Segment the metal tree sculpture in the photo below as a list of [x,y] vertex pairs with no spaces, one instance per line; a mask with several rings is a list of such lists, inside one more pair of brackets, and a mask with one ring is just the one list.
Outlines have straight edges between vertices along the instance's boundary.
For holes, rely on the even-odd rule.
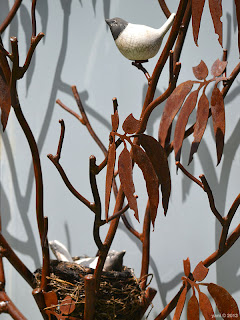
[[[107,149],[94,131],[88,119],[76,87],[72,86],[73,94],[80,112],[80,115],[57,100],[59,105],[74,116],[85,126],[104,154],[105,158],[98,166],[94,155],[89,158],[90,183],[94,202],[89,201],[76,190],[69,180],[60,162],[65,130],[64,120],[60,120],[61,132],[56,155],[47,155],[59,172],[69,191],[95,214],[93,235],[98,251],[98,263],[93,273],[85,276],[85,297],[84,320],[94,319],[96,300],[97,302],[103,267],[121,218],[127,229],[142,243],[141,284],[143,294],[138,319],[141,319],[156,294],[156,290],[147,287],[146,280],[148,274],[150,251],[150,227],[154,224],[158,211],[159,201],[162,197],[162,208],[166,216],[171,192],[171,181],[167,158],[171,152],[175,152],[176,165],[186,176],[197,184],[206,192],[212,213],[220,223],[222,230],[217,250],[204,260],[199,262],[192,273],[188,257],[183,263],[185,275],[182,279],[183,285],[177,294],[158,315],[155,320],[165,319],[175,309],[174,320],[180,319],[188,291],[192,289],[192,295],[187,306],[187,320],[199,319],[199,308],[205,319],[213,319],[214,313],[209,297],[199,289],[205,285],[215,302],[220,314],[230,314],[240,320],[238,305],[231,295],[221,286],[211,283],[203,283],[210,266],[229,250],[240,236],[240,224],[229,234],[231,223],[240,203],[240,193],[225,216],[216,209],[213,193],[204,175],[200,175],[200,180],[191,175],[180,163],[181,150],[184,139],[193,133],[194,139],[190,150],[189,163],[193,160],[193,156],[197,151],[207,125],[208,119],[212,117],[217,153],[217,164],[220,163],[224,149],[225,123],[225,112],[224,99],[240,71],[240,62],[228,76],[227,73],[227,51],[223,50],[223,60],[217,59],[211,68],[212,79],[207,80],[208,68],[202,60],[193,70],[196,81],[189,80],[177,85],[178,78],[181,67],[180,58],[189,24],[192,16],[194,42],[198,45],[198,37],[205,0],[180,0],[172,29],[151,76],[140,63],[132,63],[146,75],[148,87],[140,119],[135,119],[131,113],[124,121],[121,134],[119,128],[118,103],[116,98],[113,99],[112,129],[109,136],[109,145]],[[10,38],[12,51],[10,54],[0,43],[0,97],[1,121],[4,131],[7,125],[10,108],[13,108],[17,119],[27,139],[31,152],[36,184],[36,213],[40,242],[42,250],[42,264],[41,283],[37,287],[34,275],[15,254],[3,235],[4,229],[0,233],[0,313],[8,313],[14,319],[25,319],[4,291],[5,283],[2,259],[6,257],[13,266],[32,288],[35,300],[44,319],[78,319],[71,316],[76,306],[71,297],[67,296],[59,303],[56,293],[49,290],[50,261],[47,235],[48,231],[48,221],[43,212],[43,187],[41,166],[37,144],[22,111],[17,92],[16,84],[26,73],[37,45],[44,35],[40,33],[36,36],[36,21],[35,16],[36,0],[32,0],[32,31],[31,44],[24,65],[19,67],[19,55],[17,37]],[[133,210],[135,218],[139,221],[138,207],[133,178],[134,164],[139,167],[145,180],[148,199],[141,233],[134,229],[129,222],[125,213],[129,209]],[[160,123],[158,140],[144,133],[153,110],[167,99]],[[209,0],[209,7],[215,30],[219,37],[219,42],[222,47],[222,0]],[[169,58],[169,86],[160,96],[154,99],[157,85],[163,69]],[[96,177],[106,166],[105,209],[105,218],[102,217],[102,203],[97,184]],[[21,4],[22,0],[16,0],[13,7],[0,27],[1,33],[8,27]],[[196,123],[186,131],[186,127],[190,115],[197,105]],[[112,188],[116,199],[113,213],[108,213]],[[240,0],[235,0],[236,11],[238,23],[238,36],[240,31]],[[158,0],[167,19],[171,14],[164,0]],[[109,227],[105,240],[101,239],[100,228],[107,223]],[[174,133],[174,140],[170,142],[172,123],[178,112],[178,117]],[[214,81],[210,102],[205,93],[207,86]],[[115,151],[122,148],[118,159]],[[13,63],[10,69],[7,58]],[[123,207],[125,196],[128,204]],[[119,189],[116,182],[119,176]],[[240,37],[238,42],[240,50]]]

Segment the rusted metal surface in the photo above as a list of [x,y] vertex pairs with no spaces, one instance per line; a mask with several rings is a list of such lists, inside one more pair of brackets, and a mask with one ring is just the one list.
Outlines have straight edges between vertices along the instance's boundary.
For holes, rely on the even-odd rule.
[[193,82],[192,81],[188,81],[181,84],[176,88],[168,99],[164,108],[160,124],[158,136],[162,146],[165,147],[166,145],[166,141],[168,134],[169,130],[171,127],[172,122],[182,105],[186,97],[189,93],[191,90],[193,86]]
[[205,2],[205,0],[192,0],[192,24],[193,34],[194,40],[196,45],[198,45],[198,39],[200,27],[202,14]]
[[139,220],[138,211],[138,209],[136,197],[134,197],[135,189],[133,181],[132,172],[132,159],[130,153],[127,149],[128,148],[124,148],[121,153],[119,157],[118,164],[118,169],[120,181],[123,189],[123,191],[128,201],[129,206],[134,212],[134,214],[137,220]]

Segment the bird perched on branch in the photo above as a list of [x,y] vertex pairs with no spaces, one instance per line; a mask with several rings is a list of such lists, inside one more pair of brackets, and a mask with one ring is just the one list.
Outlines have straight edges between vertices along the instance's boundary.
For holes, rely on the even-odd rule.
[[127,59],[139,62],[145,62],[149,59],[153,57],[157,54],[159,50],[164,36],[169,29],[172,25],[174,20],[175,14],[173,13],[164,24],[161,28],[157,29],[152,28],[144,25],[133,24],[126,21],[120,18],[106,19],[105,21],[109,26],[116,45],[123,56],[125,56]]

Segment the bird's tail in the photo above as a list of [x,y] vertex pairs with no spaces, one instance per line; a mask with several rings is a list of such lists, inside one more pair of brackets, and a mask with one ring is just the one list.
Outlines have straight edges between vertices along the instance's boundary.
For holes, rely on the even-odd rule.
[[175,15],[175,13],[172,13],[170,16],[161,28],[159,28],[159,31],[162,36],[163,38],[164,36],[170,28],[172,25],[174,21]]

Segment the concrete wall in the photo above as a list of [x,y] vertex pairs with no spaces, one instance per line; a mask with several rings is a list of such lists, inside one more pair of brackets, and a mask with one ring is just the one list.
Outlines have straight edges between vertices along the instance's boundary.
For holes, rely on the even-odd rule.
[[[96,249],[92,235],[93,214],[68,191],[54,166],[47,158],[47,154],[56,152],[60,130],[59,119],[65,119],[66,131],[61,162],[72,184],[88,199],[92,199],[88,176],[88,157],[94,153],[99,164],[103,159],[103,155],[85,128],[74,118],[59,107],[54,101],[58,98],[77,112],[77,108],[71,92],[71,85],[76,85],[80,93],[85,109],[94,128],[106,147],[111,126],[112,98],[117,96],[121,123],[131,112],[138,119],[147,87],[145,76],[124,59],[117,50],[103,19],[118,16],[130,21],[159,28],[166,20],[156,0],[97,0],[67,0],[53,1],[42,0],[37,3],[37,31],[47,34],[37,49],[28,73],[18,86],[22,108],[36,138],[41,156],[44,182],[44,210],[49,219],[49,239],[58,239],[68,247],[72,255],[95,255]],[[179,289],[183,273],[182,260],[189,256],[193,267],[215,250],[219,237],[219,225],[210,210],[206,194],[180,172],[176,175],[173,153],[169,158],[172,180],[172,194],[167,218],[160,207],[152,240],[150,272],[155,274],[152,284],[159,292],[154,300],[154,307],[148,319],[154,318]],[[7,129],[0,137],[0,194],[3,234],[20,257],[32,271],[39,267],[41,259],[35,214],[35,185],[29,147],[12,111]],[[188,170],[197,177],[204,172],[213,191],[217,207],[220,212],[226,213],[239,192],[239,175],[240,153],[239,147],[240,123],[238,116],[239,106],[236,99],[239,89],[239,77],[226,98],[226,143],[221,164],[217,168],[213,129],[210,121],[198,152]],[[218,43],[206,3],[199,39],[199,47],[195,46],[190,27],[181,58],[182,68],[178,83],[194,78],[191,69],[203,59],[210,69],[214,61],[222,56],[222,50]],[[215,282],[224,287],[240,302],[239,244],[237,243],[226,255],[211,267],[206,281]],[[28,319],[41,319],[31,294],[31,290],[8,263],[4,260],[7,282],[6,291]],[[23,1],[22,7],[3,36],[4,46],[9,47],[9,36],[18,36],[22,64],[25,58],[31,35],[30,1]],[[224,1],[223,13],[224,33],[223,44],[229,51],[229,73],[238,62],[236,18],[233,14],[233,1]],[[124,264],[133,268],[138,277],[140,270],[140,244],[121,224],[112,247],[117,250],[127,249]],[[138,230],[142,225],[146,197],[145,184],[140,173],[137,169],[134,175],[140,211],[140,226],[134,221],[132,211],[127,215]],[[164,103],[153,112],[146,132],[156,137]],[[162,93],[168,85],[168,65],[164,70],[156,94]],[[14,1],[1,0],[0,16],[1,22]],[[182,162],[186,167],[192,138],[184,141]],[[97,179],[101,195],[104,197],[105,170]],[[157,59],[153,58],[146,66],[151,74]],[[170,11],[175,12],[177,1],[168,1]],[[239,216],[238,212],[233,222],[233,228],[238,224]],[[190,124],[194,123],[196,112],[192,113]],[[102,237],[106,232],[107,228],[103,228]]]

